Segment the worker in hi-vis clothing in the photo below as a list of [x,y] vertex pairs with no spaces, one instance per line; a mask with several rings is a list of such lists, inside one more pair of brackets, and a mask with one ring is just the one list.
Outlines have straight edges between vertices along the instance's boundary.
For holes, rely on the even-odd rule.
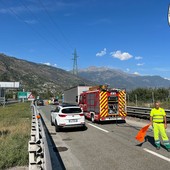
[[153,128],[153,129],[155,144],[158,151],[160,148],[160,143],[161,143],[159,138],[159,134],[161,135],[164,145],[169,153],[170,151],[170,143],[168,137],[166,133],[167,123],[165,110],[164,109],[160,107],[160,103],[161,102],[157,101],[155,103],[155,108],[152,109],[150,113],[150,121]]

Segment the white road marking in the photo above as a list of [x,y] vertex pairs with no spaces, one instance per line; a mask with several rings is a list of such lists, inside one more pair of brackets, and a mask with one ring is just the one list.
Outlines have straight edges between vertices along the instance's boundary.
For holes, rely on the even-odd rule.
[[98,129],[107,133],[110,132],[106,130],[94,125],[90,123],[88,123],[89,125],[94,127]]
[[150,153],[156,156],[169,162],[170,162],[170,158],[168,158],[162,155],[152,151],[146,148],[144,148],[145,151]]

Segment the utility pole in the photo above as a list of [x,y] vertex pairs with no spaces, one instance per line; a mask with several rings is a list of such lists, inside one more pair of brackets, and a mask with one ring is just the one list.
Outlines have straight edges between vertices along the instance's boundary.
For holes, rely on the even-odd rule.
[[129,105],[129,95],[127,95],[127,105]]
[[78,59],[77,53],[75,48],[73,55],[74,55],[73,62],[73,74],[76,75],[78,74],[77,63],[77,57]]
[[152,92],[152,100],[154,106],[155,101],[154,96],[154,92]]
[[137,95],[135,93],[135,97],[136,107],[137,105]]

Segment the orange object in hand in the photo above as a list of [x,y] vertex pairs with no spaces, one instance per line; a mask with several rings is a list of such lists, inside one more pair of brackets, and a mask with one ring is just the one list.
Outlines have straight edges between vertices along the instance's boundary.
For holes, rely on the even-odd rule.
[[39,119],[42,117],[39,115],[36,116],[38,120]]
[[140,129],[140,130],[136,136],[136,138],[135,136],[136,140],[140,141],[138,142],[143,142],[147,131],[148,129],[151,124],[149,124],[147,125]]

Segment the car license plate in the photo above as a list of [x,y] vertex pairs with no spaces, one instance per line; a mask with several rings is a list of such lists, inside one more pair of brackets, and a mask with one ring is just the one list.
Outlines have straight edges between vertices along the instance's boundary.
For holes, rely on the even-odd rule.
[[69,121],[70,123],[77,122],[77,119],[70,119]]

